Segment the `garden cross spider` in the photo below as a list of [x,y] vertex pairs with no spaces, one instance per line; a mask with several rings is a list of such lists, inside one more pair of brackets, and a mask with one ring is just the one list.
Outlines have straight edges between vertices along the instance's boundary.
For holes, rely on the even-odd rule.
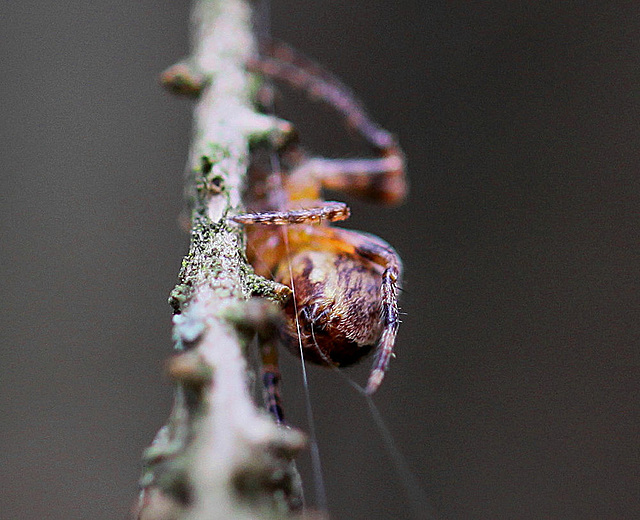
[[[282,341],[294,353],[300,354],[300,341],[305,359],[321,365],[342,367],[354,364],[375,348],[376,356],[365,391],[371,395],[381,383],[393,352],[398,326],[397,290],[402,270],[400,258],[391,246],[379,238],[369,234],[330,226],[330,222],[345,220],[350,214],[345,203],[324,201],[320,192],[324,188],[342,191],[364,199],[389,205],[401,202],[406,194],[403,155],[394,137],[371,121],[362,106],[344,85],[323,69],[287,46],[270,43],[261,57],[248,64],[250,70],[300,89],[333,107],[345,118],[348,125],[362,135],[374,150],[376,157],[363,159],[332,159],[310,157],[293,141],[277,150],[278,163],[276,169],[256,150],[251,168],[246,204],[253,211],[230,218],[234,221],[246,225],[248,240],[247,256],[257,274],[272,279],[293,289],[294,295],[285,305],[286,323],[281,334]],[[263,346],[264,377],[271,412],[281,421],[282,415],[278,401],[277,384],[279,380],[275,348]]]

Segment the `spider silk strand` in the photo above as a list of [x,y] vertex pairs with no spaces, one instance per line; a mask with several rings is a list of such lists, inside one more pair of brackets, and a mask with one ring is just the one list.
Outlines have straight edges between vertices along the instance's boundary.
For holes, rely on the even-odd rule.
[[406,494],[415,520],[438,520],[434,509],[430,504],[424,490],[418,481],[398,447],[382,416],[369,393],[360,385],[349,376],[341,371],[326,355],[316,341],[313,324],[311,330],[312,339],[318,352],[328,366],[333,370],[358,393],[362,395],[367,403],[371,415],[381,436],[388,455],[401,482],[401,486]]

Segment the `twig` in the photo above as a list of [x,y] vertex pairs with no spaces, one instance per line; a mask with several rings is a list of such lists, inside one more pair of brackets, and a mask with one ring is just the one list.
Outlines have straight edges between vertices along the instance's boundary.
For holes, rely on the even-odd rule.
[[197,0],[193,14],[193,54],[188,60],[169,69],[162,78],[176,92],[200,96],[195,111],[195,131],[189,157],[187,194],[191,211],[191,245],[180,272],[180,282],[171,294],[170,302],[174,308],[174,339],[180,352],[171,362],[168,371],[177,384],[174,405],[168,424],[161,429],[146,454],[138,516],[139,520],[258,518],[289,518],[302,504],[300,481],[290,461],[304,445],[304,436],[298,431],[277,426],[253,404],[249,391],[245,351],[252,334],[246,322],[248,299],[257,294],[277,299],[287,291],[254,275],[244,256],[244,235],[240,225],[229,222],[228,216],[238,213],[251,143],[266,139],[277,144],[292,130],[289,124],[255,111],[253,103],[257,83],[244,66],[256,53],[256,43],[251,31],[251,3],[244,0]]

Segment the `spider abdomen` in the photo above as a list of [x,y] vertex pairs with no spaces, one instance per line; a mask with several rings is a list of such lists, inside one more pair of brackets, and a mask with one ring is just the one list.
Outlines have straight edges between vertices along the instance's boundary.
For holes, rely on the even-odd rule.
[[300,329],[300,337],[305,359],[319,364],[345,366],[356,363],[376,346],[382,332],[381,315],[381,277],[380,268],[365,258],[344,252],[306,249],[291,256],[290,270],[288,264],[282,265],[277,274],[277,280],[295,289],[295,304],[292,300],[285,309],[288,321],[285,331],[285,342],[293,352],[299,355],[298,331],[295,319],[297,310]]

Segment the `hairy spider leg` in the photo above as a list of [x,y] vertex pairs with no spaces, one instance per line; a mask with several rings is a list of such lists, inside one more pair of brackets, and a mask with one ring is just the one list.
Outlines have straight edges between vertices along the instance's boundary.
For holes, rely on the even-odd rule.
[[348,126],[353,128],[364,137],[380,157],[379,159],[354,159],[350,160],[317,158],[312,158],[305,161],[299,158],[300,165],[291,172],[294,177],[298,169],[303,176],[314,175],[324,187],[341,191],[371,201],[389,205],[397,204],[403,201],[407,192],[404,163],[404,155],[393,135],[380,127],[371,119],[360,102],[346,86],[319,65],[283,44],[272,43],[266,48],[271,55],[250,62],[249,67],[252,70],[301,90],[333,107],[346,121]]
[[[280,377],[278,362],[278,354],[279,334],[282,327],[282,314],[279,306],[265,298],[253,297],[244,303],[244,312],[230,316],[231,321],[245,333],[255,333],[258,344],[261,364],[262,396],[265,407],[273,417],[276,423],[284,424],[284,415],[282,411],[279,387]],[[272,290],[285,300],[291,296],[291,290],[286,286],[274,284]]]
[[249,69],[303,91],[313,100],[317,99],[329,105],[342,115],[349,126],[357,131],[375,148],[379,150],[389,149],[398,145],[392,134],[381,127],[371,119],[361,102],[346,85],[316,62],[285,44],[276,41],[272,41],[264,47],[266,55],[250,61],[247,65]]
[[281,378],[279,369],[277,345],[274,338],[260,339],[260,350],[262,365],[263,395],[266,408],[278,424],[284,424],[285,420],[283,410],[281,406],[280,382]]
[[317,207],[307,208],[298,210],[278,211],[270,211],[254,213],[245,213],[231,217],[231,220],[243,224],[256,224],[283,225],[307,223],[318,223],[322,221],[337,221],[346,220],[350,215],[350,211],[348,207],[345,203],[332,201],[327,201],[322,203]]
[[335,190],[366,200],[386,205],[396,205],[403,201],[407,192],[407,184],[404,173],[403,159],[398,155],[390,155],[386,157],[372,159],[344,159],[310,158],[292,171],[291,177],[302,176],[307,177],[311,176],[318,180],[324,188]]
[[382,299],[381,316],[383,324],[383,331],[376,350],[376,357],[365,390],[369,394],[373,394],[381,384],[393,353],[399,324],[398,300],[397,293],[402,271],[402,265],[398,254],[387,243],[375,236],[370,234],[339,229],[333,229],[334,233],[343,239],[351,242],[355,247],[358,254],[376,263],[384,268],[381,287]]

